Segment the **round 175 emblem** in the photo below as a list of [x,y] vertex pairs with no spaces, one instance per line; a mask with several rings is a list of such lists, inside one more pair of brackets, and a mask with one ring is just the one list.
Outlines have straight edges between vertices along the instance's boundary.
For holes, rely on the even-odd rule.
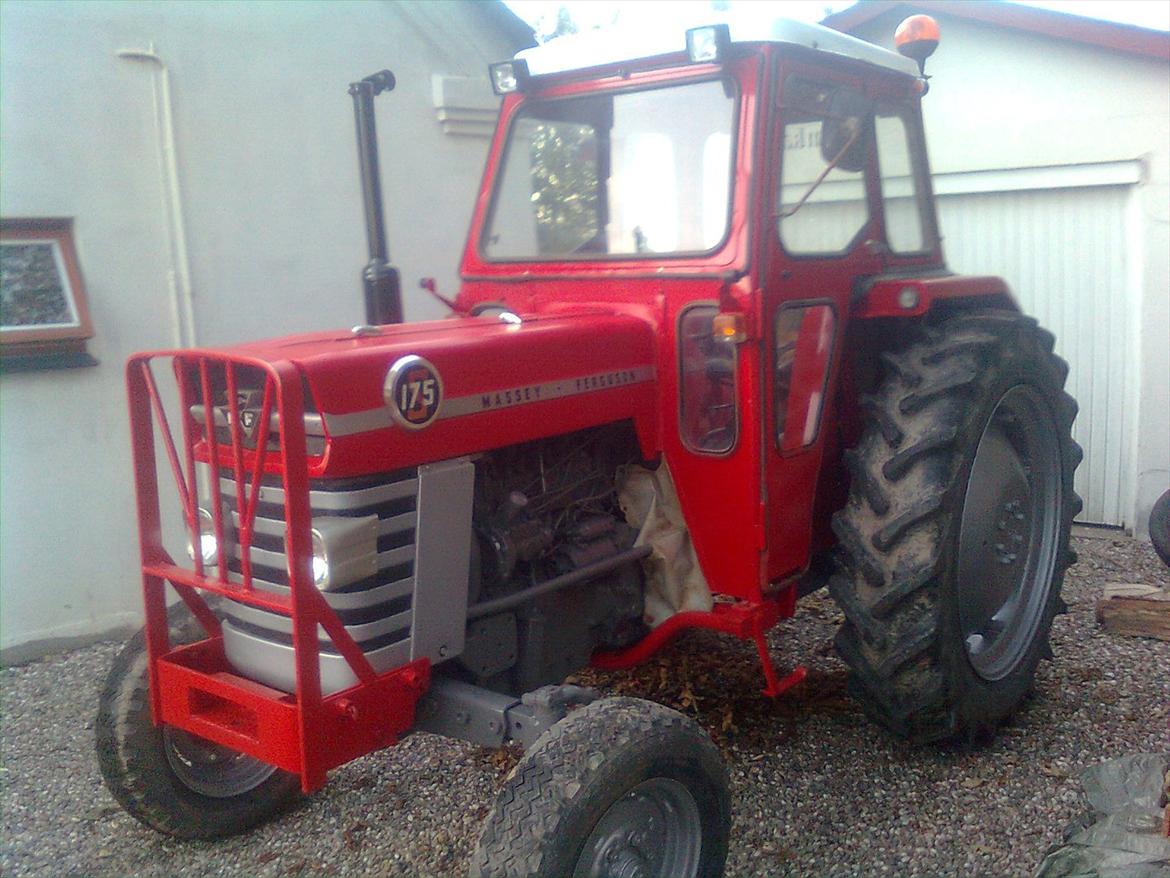
[[432,364],[418,355],[410,355],[399,358],[392,366],[387,374],[384,385],[384,398],[395,420],[404,427],[411,429],[420,429],[428,426],[438,413],[442,399],[442,382],[438,372]]

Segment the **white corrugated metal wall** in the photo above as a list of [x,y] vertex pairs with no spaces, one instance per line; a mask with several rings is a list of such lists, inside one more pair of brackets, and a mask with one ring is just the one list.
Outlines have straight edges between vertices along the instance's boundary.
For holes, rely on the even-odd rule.
[[964,192],[940,179],[938,207],[946,258],[952,270],[963,273],[1000,275],[1006,279],[1024,310],[1056,334],[1056,351],[1070,363],[1068,388],[1081,407],[1073,432],[1086,454],[1076,476],[1076,488],[1086,503],[1080,521],[1125,526],[1132,503],[1129,438],[1134,428],[1129,400],[1134,378],[1134,315],[1138,306],[1129,263],[1133,258],[1127,238],[1127,209],[1133,192],[1130,185],[1089,185],[1062,188]]

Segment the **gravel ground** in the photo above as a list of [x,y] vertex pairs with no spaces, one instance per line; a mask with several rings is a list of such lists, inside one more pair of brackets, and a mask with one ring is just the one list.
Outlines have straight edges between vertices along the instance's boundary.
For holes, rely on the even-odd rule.
[[[1170,643],[1106,635],[1093,622],[1094,601],[1104,581],[1166,583],[1168,578],[1149,546],[1122,539],[1076,539],[1081,561],[1069,572],[1064,593],[1072,610],[1053,629],[1054,663],[1041,666],[1034,696],[992,746],[979,750],[908,748],[869,723],[844,694],[844,668],[828,647],[839,614],[826,598],[812,597],[771,636],[778,664],[805,663],[809,682],[775,704],[756,697],[760,681],[752,652],[745,645],[702,633],[689,635],[633,674],[590,675],[613,691],[645,695],[686,710],[704,721],[728,756],[733,783],[734,823],[728,875],[1018,876],[1030,874],[1066,824],[1084,810],[1076,774],[1104,758],[1170,748]],[[179,843],[147,830],[121,811],[102,786],[94,760],[92,721],[99,687],[119,645],[106,643],[1,672],[0,787],[4,831],[0,870],[4,875],[142,876],[465,875],[466,861],[496,787],[516,758],[513,752],[487,750],[420,733],[389,751],[363,758],[334,773],[327,788],[284,817],[247,835],[217,843]]]

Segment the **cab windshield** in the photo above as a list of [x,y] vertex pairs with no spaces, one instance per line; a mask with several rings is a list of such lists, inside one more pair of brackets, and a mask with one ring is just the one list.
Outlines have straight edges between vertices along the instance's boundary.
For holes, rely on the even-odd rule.
[[630,257],[667,254],[682,255],[711,251],[724,240],[729,222],[736,98],[732,83],[716,80],[613,94],[532,102],[522,107],[512,122],[480,246],[485,257],[497,261]]

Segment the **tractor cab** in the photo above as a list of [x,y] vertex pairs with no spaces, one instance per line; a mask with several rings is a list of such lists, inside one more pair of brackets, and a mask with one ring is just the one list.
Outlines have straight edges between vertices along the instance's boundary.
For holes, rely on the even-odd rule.
[[[924,81],[915,61],[821,26],[778,20],[762,25],[720,24],[623,40],[596,33],[565,37],[490,67],[491,79],[504,104],[463,259],[460,307],[473,311],[499,305],[523,316],[601,307],[634,313],[652,324],[658,341],[659,437],[702,563],[715,592],[755,599],[806,568],[810,556],[834,543],[824,511],[841,505],[846,477],[837,470],[841,449],[856,440],[856,413],[829,390],[855,379],[844,351],[858,348],[854,319],[861,310],[876,314],[890,303],[882,276],[925,278],[944,273],[919,110]],[[915,286],[892,309],[893,316],[925,314],[929,294]]]

